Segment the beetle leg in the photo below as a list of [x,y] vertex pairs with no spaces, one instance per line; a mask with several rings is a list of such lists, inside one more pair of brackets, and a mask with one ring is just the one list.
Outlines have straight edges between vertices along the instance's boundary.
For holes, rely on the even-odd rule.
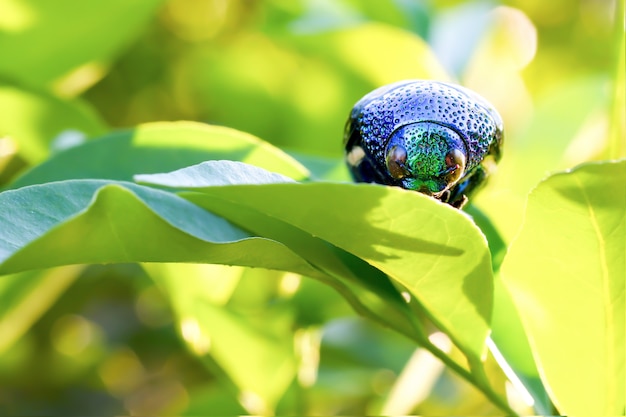
[[455,186],[449,191],[451,192],[447,202],[455,207],[460,208],[467,203],[468,197],[474,193],[481,185],[483,185],[488,174],[484,167],[482,165],[478,165],[469,176]]
[[467,196],[463,194],[462,196],[461,194],[461,198],[457,198],[457,200],[453,203],[451,203],[452,206],[458,209],[462,209],[467,203],[469,200]]

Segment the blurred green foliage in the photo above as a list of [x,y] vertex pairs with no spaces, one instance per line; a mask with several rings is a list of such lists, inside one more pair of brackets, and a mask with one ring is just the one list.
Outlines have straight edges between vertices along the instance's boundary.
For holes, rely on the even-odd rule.
[[[521,225],[527,193],[548,173],[589,161],[626,157],[623,0],[485,0],[469,1],[371,0],[177,0],[93,1],[84,4],[68,1],[0,0],[0,186],[37,177],[37,170],[18,176],[62,150],[114,129],[132,127],[145,122],[186,119],[231,127],[253,134],[288,151],[307,166],[317,178],[348,180],[341,158],[344,122],[354,102],[375,87],[409,77],[457,81],[487,97],[503,115],[506,133],[503,158],[497,174],[476,199],[473,209],[489,220],[483,230],[491,242],[510,243]],[[0,411],[5,414],[151,414],[170,415],[282,413],[287,414],[370,414],[393,410],[389,397],[415,350],[414,342],[357,317],[338,294],[316,281],[264,270],[204,265],[164,266],[119,265],[68,267],[3,276],[0,285]],[[502,413],[471,386],[433,362],[426,365],[438,378],[420,381],[427,398],[402,410],[421,414],[497,414]],[[212,317],[213,332],[228,333],[244,357],[246,345],[263,347],[269,365],[285,358],[292,380],[277,372],[263,398],[239,388],[250,382],[263,386],[264,366],[251,376],[255,355],[241,365],[231,363],[228,352],[208,358],[204,353],[213,345],[199,329],[198,317]],[[525,368],[531,380],[535,372],[521,330],[507,349],[503,331],[512,321],[495,320],[493,336],[520,370]],[[206,303],[197,308],[176,301],[171,277],[185,281]],[[514,317],[510,300],[497,279],[494,317]],[[63,172],[64,162],[52,159],[39,168]],[[118,154],[108,155],[113,165],[130,150],[121,142]]]

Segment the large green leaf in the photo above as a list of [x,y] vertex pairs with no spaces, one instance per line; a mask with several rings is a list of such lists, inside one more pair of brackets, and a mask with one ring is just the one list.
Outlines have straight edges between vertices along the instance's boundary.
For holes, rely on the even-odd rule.
[[[411,335],[415,331],[414,326],[406,322],[407,305],[386,275],[357,257],[336,247],[321,239],[275,216],[261,212],[249,206],[222,200],[203,201],[202,206],[259,236],[263,236],[283,243],[300,256],[333,278],[325,281],[345,296],[355,309],[362,314],[376,314],[379,321],[383,316],[385,322],[393,321],[394,327]],[[209,161],[189,168],[185,168],[165,174],[136,175],[135,180],[142,182],[176,188],[183,184],[202,184],[202,186],[220,186],[232,184],[260,184],[294,182],[287,178],[241,162],[221,161]]]
[[0,73],[37,85],[47,84],[82,64],[96,60],[101,61],[108,60],[132,39],[153,14],[163,0],[138,0],[134,1],[114,0],[101,0],[86,2],[77,2],[70,0],[60,0],[52,2],[45,2],[33,0],[11,0],[0,3],[0,48],[2,55],[0,62]]
[[23,159],[31,163],[41,162],[50,152],[50,142],[64,132],[73,132],[86,137],[103,134],[106,130],[104,124],[91,108],[78,100],[66,101],[43,92],[21,88],[0,83],[0,136],[9,136],[17,143],[19,153]]
[[[334,245],[361,258],[385,273],[412,293],[430,316],[473,360],[481,357],[489,328],[493,291],[490,257],[486,241],[476,226],[461,212],[426,196],[398,188],[364,184],[321,183],[224,186],[208,186],[215,184],[215,177],[203,177],[204,165],[220,165],[218,160],[185,169],[187,176],[175,172],[169,181],[164,181],[164,176],[141,176],[140,180],[155,184],[196,190],[182,195],[197,204],[210,210],[216,210],[227,219],[231,211],[219,208],[238,206],[277,219]],[[255,218],[238,217],[235,221],[245,228],[254,228]],[[226,175],[232,173],[230,169],[221,171]]]
[[[268,173],[260,175],[260,169],[243,163],[226,161],[211,161],[171,174],[144,175],[138,178],[161,186],[185,187],[204,186],[186,194],[188,199],[223,216],[218,217],[171,193],[124,182],[97,180],[70,180],[26,187],[0,193],[0,224],[4,225],[0,239],[0,274],[67,264],[111,262],[185,262],[251,266],[295,272],[322,280],[338,289],[357,310],[418,340],[427,341],[421,328],[398,293],[404,289],[411,293],[425,313],[462,348],[475,371],[483,353],[490,320],[493,286],[488,247],[478,228],[462,213],[425,196],[396,188],[361,184],[314,183],[302,184]],[[256,386],[255,392],[273,403],[289,379],[288,371],[270,388],[258,390],[258,378],[235,378],[239,387]],[[253,237],[223,219],[232,217],[238,224],[265,237]],[[447,359],[465,377],[488,392],[488,387],[463,373],[453,360]],[[236,181],[256,185],[227,185],[236,177]],[[242,340],[254,336],[243,328]],[[229,374],[236,375],[231,363]],[[269,181],[289,182],[257,184]],[[395,289],[390,278],[401,288]],[[361,291],[354,290],[359,283]]]
[[0,274],[61,265],[84,263],[137,262],[185,262],[230,264],[292,271],[315,277],[321,274],[279,242],[253,237],[218,217],[170,193],[126,183],[114,183],[103,181],[74,180],[27,187],[0,193]]
[[[224,220],[170,193],[129,183],[87,180],[70,180],[10,190],[0,194],[0,273],[66,264],[104,262],[193,262],[273,268],[319,277],[325,276],[279,242],[251,236]],[[153,277],[165,287],[178,313],[183,336],[197,354],[209,363],[216,363],[226,376],[224,380],[233,382],[242,402],[250,413],[270,413],[295,376],[296,361],[291,338],[277,338],[258,329],[219,306],[232,287],[233,282],[221,273],[222,295],[212,294],[212,300],[201,297],[208,280],[186,273],[198,265],[187,265],[182,269],[184,280],[168,272],[172,264],[147,265]],[[46,296],[54,297],[55,284],[63,285],[65,280],[39,281],[43,294],[38,301],[45,308]],[[9,328],[0,327],[7,337],[13,336],[7,330],[18,330],[21,322],[29,323],[30,318],[24,314]],[[30,288],[25,276],[8,276],[16,288]],[[1,310],[12,312],[11,302]],[[35,292],[25,294],[33,298]]]
[[157,122],[141,125],[131,130],[116,132],[56,154],[45,162],[29,171],[15,181],[11,186],[16,188],[32,184],[69,179],[88,178],[131,180],[134,174],[163,172],[180,168],[207,160],[214,159],[239,160],[300,180],[309,176],[308,171],[299,163],[277,148],[251,135],[228,128],[192,122]]
[[518,236],[511,246],[502,266],[501,272],[517,306],[527,333],[544,382],[548,386],[554,402],[562,414],[588,414],[619,415],[624,413],[625,374],[624,370],[625,334],[626,245],[626,161],[586,164],[570,171],[553,175],[541,183],[529,196],[524,224]]
[[[324,275],[289,249],[274,240],[252,237],[225,221],[170,193],[127,183],[97,180],[71,180],[27,187],[0,193],[0,222],[3,226],[0,236],[0,273],[65,264],[103,262],[192,262],[233,264],[286,270],[322,279]],[[168,264],[146,266],[152,275],[167,289],[179,316],[182,333],[195,352],[210,364],[214,362],[236,386],[242,402],[249,412],[266,413],[272,410],[291,382],[296,372],[296,361],[291,338],[279,338],[255,328],[241,318],[219,307],[223,297],[208,299],[200,297],[207,280],[187,275],[184,281],[168,272]],[[223,161],[231,169],[238,163]],[[293,181],[275,174],[271,174],[282,180]],[[250,180],[261,181],[258,175]],[[257,175],[260,169],[252,167]]]
[[184,311],[189,314],[190,320],[196,320],[202,333],[214,340],[211,346],[212,353],[220,360],[219,364],[229,375],[241,390],[239,400],[249,412],[256,414],[270,414],[280,398],[295,376],[297,370],[293,338],[279,339],[255,328],[245,321],[245,317],[239,317],[225,309],[200,300],[186,307]]

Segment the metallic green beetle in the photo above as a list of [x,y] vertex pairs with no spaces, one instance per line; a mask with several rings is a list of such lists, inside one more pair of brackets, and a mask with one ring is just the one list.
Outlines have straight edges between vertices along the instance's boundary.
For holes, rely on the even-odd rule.
[[470,90],[460,86],[442,82],[421,80],[408,80],[381,87],[369,93],[356,103],[346,125],[344,140],[347,163],[355,180],[361,182],[372,182],[396,186],[430,195],[457,208],[461,208],[472,194],[494,170],[496,162],[500,159],[503,136],[502,119],[496,110],[486,100]]

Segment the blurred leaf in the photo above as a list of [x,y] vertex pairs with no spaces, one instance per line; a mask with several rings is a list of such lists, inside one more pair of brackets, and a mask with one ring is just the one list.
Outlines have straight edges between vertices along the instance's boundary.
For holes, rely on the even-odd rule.
[[103,0],[80,3],[69,0],[60,0],[52,2],[44,2],[32,0],[11,0],[0,3],[0,48],[3,52],[3,58],[0,62],[0,73],[25,82],[30,85],[46,85],[75,68],[90,61],[103,61],[111,59],[118,51],[138,35],[143,26],[153,15],[162,0],[138,0],[130,2],[119,0]]
[[228,128],[192,122],[159,122],[141,125],[132,130],[117,132],[57,154],[17,179],[10,187],[16,188],[32,184],[78,178],[91,178],[125,180],[131,180],[133,175],[142,173],[154,173],[172,170],[211,159],[223,159],[243,161],[300,180],[309,176],[307,170],[299,163],[280,150],[251,135]]
[[351,181],[350,173],[349,172],[344,159],[316,156],[308,154],[304,154],[293,152],[289,152],[289,155],[305,166],[311,173],[311,178],[317,180],[340,181]]
[[[518,230],[523,218],[524,202],[527,195],[538,182],[551,172],[568,168],[571,164],[565,158],[566,150],[585,121],[596,111],[604,108],[608,97],[604,94],[607,79],[594,76],[588,76],[580,78],[564,80],[537,99],[532,120],[526,125],[524,130],[509,136],[505,136],[503,156],[496,173],[489,180],[487,187],[477,194],[473,202],[489,218],[506,242],[510,242]],[[602,145],[604,138],[597,138],[595,142]]]
[[[280,31],[298,33],[319,33],[331,30],[348,28],[356,24],[370,22],[377,22],[408,29],[425,31],[424,26],[428,19],[428,12],[425,5],[394,0],[381,0],[374,2],[364,2],[357,0],[336,1],[332,0],[295,0],[291,2],[289,11],[277,1],[272,2],[274,7],[269,8],[270,19],[263,30],[270,33]],[[285,12],[291,13],[290,19],[285,19]]]
[[347,0],[354,7],[358,7],[367,19],[388,24],[392,26],[399,27],[409,30],[417,34],[424,39],[428,33],[433,13],[432,5],[424,2],[416,2],[409,0],[384,0],[373,2],[364,2],[357,0]]
[[130,184],[99,181],[75,180],[27,187],[0,193],[0,224],[4,224],[0,240],[0,273],[4,274],[39,268],[79,263],[122,262],[177,262],[218,263],[261,267],[298,272],[311,276],[321,275],[315,269],[281,244],[272,240],[252,237],[223,220],[170,193]]
[[181,322],[181,331],[184,339],[188,341],[195,353],[205,360],[208,353],[215,362],[232,381],[237,388],[239,400],[249,413],[258,414],[267,414],[273,411],[278,401],[294,378],[297,370],[292,337],[280,338],[267,331],[256,328],[249,323],[244,316],[238,316],[227,309],[198,298],[180,299],[176,306]]
[[[244,267],[208,264],[153,263],[142,265],[156,282],[166,288],[166,293],[172,300],[182,303],[186,300],[194,297],[203,299],[218,305],[226,305],[238,284]],[[184,281],[180,280],[181,275],[185,277]]]
[[340,155],[342,151],[343,129],[351,108],[364,94],[381,85],[406,78],[448,78],[425,42],[413,33],[383,24],[370,23],[313,33],[289,33],[274,37],[261,33],[243,33],[222,43],[194,49],[177,71],[177,77],[199,111],[200,117],[261,136],[274,144],[304,152],[326,155]]
[[429,40],[434,52],[444,67],[452,74],[459,78],[472,55],[478,43],[486,30],[490,28],[488,11],[493,7],[491,2],[475,1],[477,2],[464,2],[444,9],[437,13],[432,13],[432,21],[430,29]]
[[[485,2],[482,7],[469,5],[465,6],[466,10],[473,10],[473,15],[464,15],[465,25],[473,28],[464,30],[456,27],[457,36],[449,35],[448,43],[449,55],[464,55],[465,42],[472,43],[481,40],[471,47],[475,49],[465,66],[462,78],[463,84],[481,94],[492,103],[504,120],[505,134],[519,129],[520,125],[526,124],[532,112],[532,100],[522,77],[522,71],[533,59],[537,50],[537,31],[532,22],[521,10],[506,6],[495,7],[491,2]],[[471,39],[458,41],[459,33]],[[464,45],[455,45],[462,41]]]
[[329,359],[325,362],[325,366],[331,366],[335,368],[350,368],[361,367],[378,369],[382,368],[392,370],[395,374],[400,372],[415,349],[415,344],[386,329],[374,325],[370,322],[366,322],[352,318],[343,318],[329,322],[323,329],[322,355],[328,355]]
[[206,331],[211,339],[211,352],[219,361],[220,366],[224,368],[241,390],[240,400],[250,413],[266,413],[274,407],[295,376],[296,364],[293,348],[293,341],[292,337],[280,338],[254,328],[242,317],[238,317],[227,310],[204,302],[197,302],[185,310],[187,314],[198,321],[202,330]]
[[511,176],[509,180],[517,190],[525,194],[549,172],[558,169],[565,169],[568,165],[564,158],[565,151],[584,122],[594,110],[604,107],[608,101],[607,88],[607,78],[592,76],[567,80],[556,86],[538,100],[535,110],[535,116],[523,134],[511,139],[508,153],[502,160],[501,171],[495,179],[505,176]]
[[189,416],[193,417],[210,414],[219,415],[245,415],[247,412],[223,386],[210,385],[200,385],[196,387],[189,393],[190,395],[188,407],[180,414],[183,416]]
[[[623,28],[620,19],[615,19],[616,32],[617,43],[618,47],[617,51],[617,69],[614,81],[614,85],[612,109],[612,120],[609,145],[607,151],[607,159],[614,159],[626,157],[626,28]],[[618,0],[615,4],[615,16],[623,16],[625,12],[624,0]]]
[[0,316],[2,320],[0,324],[0,355],[10,348],[51,306],[63,292],[77,277],[83,267],[66,267],[42,271],[31,271],[0,277],[0,298],[2,302],[0,306]]
[[[256,316],[262,315],[265,320],[261,326],[255,326],[245,315],[237,316],[225,306],[245,270],[241,268],[218,265],[153,263],[143,265],[172,301],[182,336],[192,352],[199,356],[207,366],[220,380],[223,387],[236,386],[235,394],[249,413],[266,414],[274,410],[277,402],[293,379],[296,371],[292,329],[288,328],[288,333],[276,335],[271,326],[278,321],[276,316],[267,317],[268,307],[256,309]],[[257,281],[257,291],[261,284]]]
[[297,32],[306,32],[311,33],[324,31],[349,26],[359,22],[361,17],[357,9],[349,6],[346,2],[340,2],[329,0],[305,0],[300,2],[303,8],[302,13],[298,18],[289,20],[288,29]]
[[[347,184],[325,183],[248,185],[225,187],[207,187],[214,179],[203,178],[199,166],[188,167],[187,181],[175,183],[177,188],[194,189],[194,193],[182,193],[184,197],[209,210],[215,210],[225,203],[229,210],[218,211],[223,217],[230,218],[229,213],[237,207],[278,219],[316,237],[323,239],[361,258],[388,275],[411,292],[436,323],[473,359],[481,358],[490,322],[493,285],[489,252],[484,238],[477,227],[461,212],[420,194],[396,188],[365,184]],[[255,228],[255,222],[250,220],[247,225],[243,216],[237,216],[234,221],[245,228]],[[224,176],[232,175],[230,170],[222,170]],[[153,178],[154,185],[166,185]],[[149,181],[149,176],[142,176],[144,182]],[[204,163],[219,165],[219,161]],[[173,181],[167,181],[167,185],[174,186]]]
[[319,56],[350,72],[359,79],[364,80],[376,87],[400,80],[416,78],[447,80],[449,76],[439,62],[427,43],[415,34],[392,26],[378,23],[367,23],[356,26],[312,35],[304,35],[294,36],[292,41],[308,52]]
[[[318,404],[319,414],[343,414],[349,410],[350,402],[368,402],[369,415],[380,415],[380,409],[371,410],[385,395],[417,346],[406,338],[370,322],[351,318],[341,318],[329,322],[322,328],[322,340],[320,354],[323,360],[320,364],[319,377],[313,392],[326,391],[325,401]],[[434,359],[441,367],[445,367],[439,360]],[[333,409],[338,410],[331,413]]]
[[10,136],[17,142],[20,155],[29,162],[34,164],[44,159],[50,152],[51,142],[61,134],[76,132],[79,136],[90,137],[104,133],[106,129],[104,124],[94,111],[86,104],[78,100],[68,101],[58,98],[46,93],[28,89],[24,89],[0,83],[0,113],[2,117],[0,121],[0,136]]
[[492,268],[494,272],[498,271],[506,251],[506,244],[500,235],[498,231],[491,221],[479,208],[472,204],[470,204],[464,207],[464,211],[471,216],[472,219],[481,230],[487,240],[492,262]]
[[580,414],[599,413],[605,415],[624,414],[624,328],[624,298],[626,269],[626,226],[624,212],[626,205],[626,161],[611,163],[596,163],[581,166],[571,171],[554,175],[543,182],[530,194],[524,224],[517,238],[512,244],[502,266],[501,272],[516,304],[528,336],[544,382],[552,394],[552,399],[562,414]]

